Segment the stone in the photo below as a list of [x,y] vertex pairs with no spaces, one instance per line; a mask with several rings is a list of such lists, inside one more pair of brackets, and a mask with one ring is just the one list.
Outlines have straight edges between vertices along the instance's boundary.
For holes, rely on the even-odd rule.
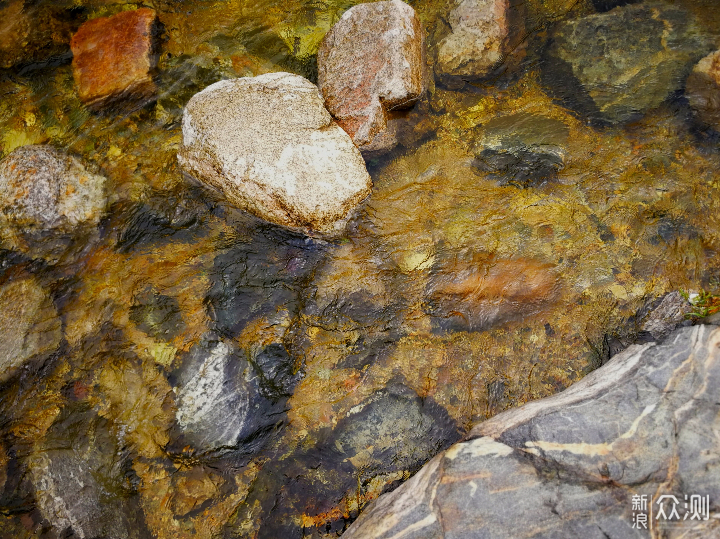
[[597,123],[623,123],[636,119],[649,110],[658,106],[675,92],[682,89],[693,65],[712,49],[712,40],[702,35],[694,17],[681,8],[661,2],[649,2],[619,7],[605,13],[594,14],[560,23],[555,29],[546,51],[542,74],[544,83],[554,95]]
[[703,58],[694,68],[687,80],[685,93],[691,106],[695,109],[702,122],[720,131],[720,49]]
[[5,381],[16,373],[19,367],[31,358],[47,356],[58,348],[62,337],[61,322],[56,309],[48,294],[32,276],[9,280],[0,286],[0,381]]
[[73,54],[73,72],[80,99],[90,108],[100,108],[111,103],[130,97],[140,99],[149,97],[156,91],[151,73],[157,62],[155,37],[157,16],[154,10],[147,8],[140,8],[136,10],[124,11],[113,16],[96,18],[84,23],[73,37],[70,44]]
[[88,172],[78,160],[48,145],[31,145],[17,148],[0,162],[0,241],[9,247],[53,262],[72,246],[72,239],[95,231],[106,207],[105,178]]
[[345,12],[324,38],[318,51],[318,84],[328,110],[361,150],[375,151],[389,149],[396,142],[392,136],[381,136],[386,129],[389,111],[412,107],[426,90],[423,29],[414,9],[400,0],[390,0],[356,5]]
[[686,316],[692,312],[692,304],[688,301],[678,292],[674,291],[664,296],[657,302],[652,305],[648,313],[643,316],[640,322],[640,332],[645,334],[653,340],[659,342],[664,341],[666,337],[680,325],[686,321]]
[[463,0],[450,12],[449,19],[451,30],[437,45],[436,73],[442,77],[462,77],[474,79],[482,78],[492,73],[520,43],[519,37],[523,32],[522,16],[518,5],[514,6],[509,0]]
[[476,135],[472,150],[476,158],[475,166],[503,184],[514,184],[522,187],[537,186],[557,177],[557,172],[565,166],[568,154],[567,143],[569,128],[566,123],[546,116],[522,113],[491,119],[487,124],[475,127]]
[[183,118],[183,144],[178,155],[180,165],[186,173],[223,193],[230,203],[267,221],[308,234],[335,236],[342,234],[354,208],[370,194],[372,183],[361,154],[345,131],[333,121],[316,86],[299,76],[281,72],[217,82],[195,95],[186,106]]
[[681,520],[685,496],[709,496],[708,519],[673,521],[669,537],[717,537],[718,521],[712,517],[720,507],[720,471],[715,433],[720,425],[720,409],[716,396],[720,375],[720,328],[712,325],[678,329],[662,344],[634,345],[562,393],[507,411],[473,427],[466,439],[435,457],[404,485],[374,502],[344,534],[347,539],[401,537],[409,539],[454,537],[513,538],[561,537],[634,538],[647,537],[646,531],[633,528],[632,496],[646,496],[647,506],[657,510],[657,503],[664,494],[681,500],[679,508]]

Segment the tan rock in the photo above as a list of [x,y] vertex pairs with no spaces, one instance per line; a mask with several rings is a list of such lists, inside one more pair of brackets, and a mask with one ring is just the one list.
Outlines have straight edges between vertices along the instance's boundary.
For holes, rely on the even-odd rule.
[[691,106],[698,112],[700,120],[720,130],[720,49],[705,57],[696,65],[687,81],[686,88],[686,94]]
[[156,12],[146,7],[135,10],[122,12],[111,17],[93,19],[82,25],[70,41],[73,54],[73,72],[80,98],[83,102],[92,107],[98,107],[130,96],[140,98],[150,96],[156,90],[151,74],[156,62],[154,51],[153,33],[156,20]]
[[411,107],[425,91],[424,48],[423,29],[413,8],[399,0],[391,0],[357,5],[347,11],[325,37],[318,50],[318,83],[328,109],[361,150],[377,150],[391,147],[396,142],[393,136],[383,136],[389,111]]
[[336,124],[326,109],[317,87],[302,77],[287,73],[271,73],[255,77],[221,81],[196,94],[186,106],[183,119],[183,145],[178,155],[181,167],[193,177],[223,192],[232,204],[265,220],[310,234],[337,235],[343,231],[353,209],[370,193],[372,183],[361,154],[341,127]]

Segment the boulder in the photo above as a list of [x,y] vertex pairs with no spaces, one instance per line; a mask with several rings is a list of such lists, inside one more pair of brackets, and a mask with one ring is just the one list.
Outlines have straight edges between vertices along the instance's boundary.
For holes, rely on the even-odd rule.
[[463,0],[450,12],[449,19],[451,30],[437,45],[437,56],[435,66],[436,73],[442,78],[449,77],[459,77],[475,79],[485,77],[501,64],[520,42],[523,31],[523,20],[519,7],[522,3],[513,3],[508,0]]
[[100,219],[106,207],[105,178],[88,172],[79,161],[50,146],[41,145],[19,147],[0,162],[0,240],[7,246],[53,262],[72,246],[72,239],[96,230]]
[[694,68],[687,80],[685,93],[691,106],[697,111],[700,121],[720,131],[720,49],[703,58]]
[[647,111],[658,106],[673,93],[683,88],[687,77],[696,62],[711,50],[713,41],[702,35],[693,16],[679,7],[660,2],[649,2],[620,7],[605,13],[594,14],[560,23],[553,32],[543,65],[543,81],[553,94],[598,123],[621,123],[635,119]]
[[477,168],[487,173],[501,184],[512,184],[524,187],[539,185],[555,178],[558,171],[564,168],[568,153],[567,148],[569,128],[566,123],[546,116],[523,113],[518,113],[492,119],[486,124],[475,128],[476,134],[472,149],[476,159],[474,163]]
[[97,18],[84,23],[73,37],[70,44],[73,55],[73,72],[80,99],[89,107],[100,108],[110,103],[130,97],[142,99],[151,96],[155,91],[152,73],[157,61],[155,38],[156,12],[146,7],[135,10],[122,12],[110,17]]
[[[417,475],[395,491],[376,500],[343,535],[348,539],[400,537],[408,539],[455,537],[479,538],[596,537],[638,538],[650,536],[647,529],[637,529],[638,514],[645,513],[648,523],[669,533],[668,537],[716,537],[717,520],[709,517],[720,509],[720,474],[718,448],[714,433],[720,428],[720,407],[716,397],[720,376],[720,329],[716,326],[697,326],[678,330],[662,344],[634,345],[564,392],[500,414],[474,427],[466,439],[430,460]],[[700,518],[682,520],[694,495],[708,501],[708,507],[698,512]],[[664,513],[670,516],[672,500],[666,496],[674,496],[678,503],[679,518],[669,523],[657,518],[659,507],[664,504]]]
[[341,234],[353,210],[370,193],[372,183],[361,154],[345,131],[333,121],[316,86],[302,77],[286,73],[271,73],[256,77],[219,81],[192,97],[183,115],[183,144],[178,156],[181,167],[191,176],[221,191],[232,204],[270,222],[309,234],[333,236]]
[[390,0],[356,5],[347,11],[325,37],[318,50],[318,85],[325,100],[326,107],[361,150],[374,151],[388,149],[396,142],[392,136],[381,136],[387,125],[389,111],[412,107],[426,89],[423,30],[414,9],[400,0]]
[[0,286],[0,381],[4,381],[11,377],[23,363],[29,359],[49,354],[56,350],[62,338],[61,322],[55,307],[47,293],[32,276],[7,281]]

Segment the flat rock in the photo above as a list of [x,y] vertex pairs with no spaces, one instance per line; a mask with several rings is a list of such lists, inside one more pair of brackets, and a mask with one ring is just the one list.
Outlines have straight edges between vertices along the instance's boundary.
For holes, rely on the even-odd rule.
[[658,106],[673,93],[683,88],[687,77],[695,63],[712,49],[712,41],[702,35],[693,16],[679,7],[660,2],[650,2],[620,7],[607,12],[562,22],[554,29],[543,67],[543,80],[556,96],[598,123],[621,123],[635,119],[647,111]]
[[436,73],[441,76],[476,78],[481,78],[489,74],[504,61],[507,56],[519,42],[518,37],[522,32],[522,19],[517,5],[513,5],[509,0],[462,0],[449,14],[450,33],[438,43],[435,67]]
[[104,17],[93,19],[83,24],[72,38],[71,47],[73,54],[73,72],[80,99],[88,106],[97,108],[128,97],[141,98],[154,94],[155,88],[151,73],[157,61],[154,38],[155,26],[157,17],[154,10],[147,8],[141,8],[136,10],[122,12],[110,17]]
[[47,293],[33,277],[26,277],[8,281],[0,286],[0,381],[4,381],[13,375],[22,364],[29,359],[49,354],[56,350],[62,338],[61,322],[55,307]]
[[180,165],[189,175],[222,192],[232,204],[270,222],[306,233],[332,236],[342,233],[353,209],[370,193],[372,183],[361,154],[345,131],[333,121],[316,86],[302,77],[286,73],[272,73],[255,77],[221,81],[196,94],[187,105],[183,117],[183,145],[178,155]]
[[0,237],[7,246],[52,261],[69,247],[71,238],[95,230],[106,206],[105,178],[88,172],[78,160],[50,146],[41,145],[19,147],[0,162]]
[[[715,433],[720,425],[720,406],[716,397],[720,374],[720,329],[714,325],[679,329],[661,345],[632,346],[564,392],[500,414],[474,427],[467,439],[435,457],[417,475],[395,491],[376,500],[343,535],[348,538],[492,538],[583,537],[594,538],[648,538],[648,531],[634,527],[633,496],[645,496],[648,510],[657,511],[661,496],[676,496],[680,520],[652,522],[668,537],[715,537],[718,533],[717,520],[711,517],[720,507],[720,471]],[[709,506],[699,520],[682,520],[690,496],[709,496]],[[664,501],[665,512],[669,515],[671,502]]]
[[720,49],[705,57],[695,66],[686,83],[686,95],[691,105],[697,112],[702,122],[720,130]]
[[564,168],[568,156],[567,145],[569,134],[569,127],[564,122],[545,116],[526,113],[518,113],[492,119],[486,124],[475,128],[476,134],[472,149],[476,159],[475,166],[503,184],[512,184],[524,187],[539,185],[555,178],[558,171]]
[[390,0],[357,5],[346,11],[325,37],[318,50],[318,85],[325,100],[326,107],[361,150],[375,151],[389,148],[394,144],[393,137],[379,136],[387,127],[387,112],[411,107],[425,91],[424,47],[423,30],[414,9],[400,0]]

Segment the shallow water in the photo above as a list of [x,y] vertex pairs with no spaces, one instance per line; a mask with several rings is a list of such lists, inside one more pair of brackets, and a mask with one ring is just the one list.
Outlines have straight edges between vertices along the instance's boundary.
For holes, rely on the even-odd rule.
[[[629,123],[605,126],[547,92],[542,53],[552,24],[594,12],[592,1],[528,0],[526,45],[492,79],[452,89],[434,83],[426,99],[403,116],[399,147],[367,161],[375,189],[356,214],[343,238],[329,242],[290,233],[246,215],[183,176],[177,164],[183,106],[194,93],[223,78],[289,70],[315,80],[317,43],[352,2],[151,1],[163,25],[156,98],[135,106],[91,112],[78,100],[64,40],[84,20],[137,7],[130,3],[94,1],[37,2],[17,11],[13,1],[0,4],[13,26],[5,30],[4,48],[25,17],[51,17],[59,44],[49,59],[23,61],[0,72],[0,155],[27,144],[48,143],[71,152],[108,180],[112,203],[98,235],[75,247],[73,257],[52,265],[0,245],[0,285],[32,275],[47,290],[62,322],[62,340],[55,352],[35,359],[1,388],[2,537],[62,537],[70,521],[52,525],[42,511],[41,471],[56,466],[58,486],[70,472],[88,474],[82,494],[96,528],[111,537],[272,537],[337,536],[367,502],[406,479],[436,453],[461,437],[471,426],[503,410],[560,391],[608,359],[612,341],[631,342],[638,334],[632,316],[655,299],[673,290],[717,290],[720,273],[720,134],[699,123],[681,92]],[[264,419],[247,428],[236,447],[207,443],[207,433],[177,434],[185,404],[179,386],[220,341],[227,344],[234,378]],[[480,136],[511,137],[523,122],[540,123],[535,136],[564,149],[560,165],[512,163],[503,175],[477,165],[472,145]],[[430,50],[445,30],[448,6],[441,2],[411,2],[427,30]],[[720,14],[711,0],[674,2],[699,16],[701,31],[720,37]]]

